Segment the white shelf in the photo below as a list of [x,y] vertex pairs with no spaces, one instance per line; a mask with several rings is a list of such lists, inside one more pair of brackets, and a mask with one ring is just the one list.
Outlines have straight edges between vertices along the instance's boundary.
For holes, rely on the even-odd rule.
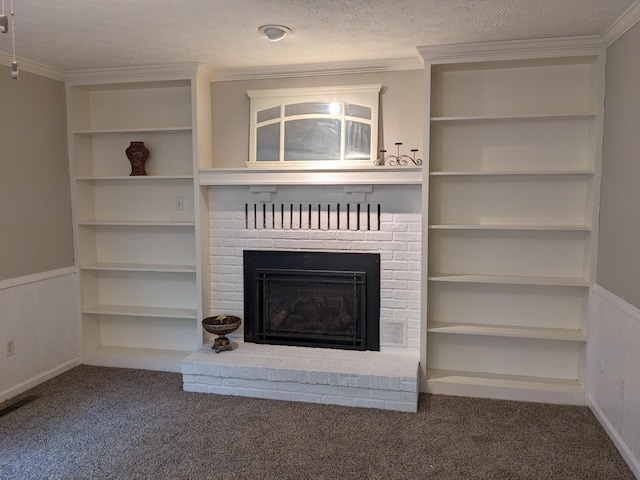
[[506,121],[510,122],[517,121],[542,120],[571,119],[581,120],[584,119],[594,118],[597,114],[586,112],[584,113],[558,114],[533,114],[511,115],[505,115],[451,116],[443,116],[431,117],[431,122],[487,122]]
[[183,273],[195,273],[196,269],[195,265],[180,265],[158,264],[147,264],[125,263],[95,263],[81,266],[81,270],[114,271],[125,271],[148,272]]
[[433,224],[428,227],[429,229],[440,230],[507,230],[530,231],[592,231],[591,227],[587,225],[528,225],[488,224]]
[[138,227],[160,226],[161,227],[192,227],[195,225],[195,221],[131,221],[109,220],[110,221],[102,220],[93,220],[91,221],[79,221],[77,225],[88,226],[115,226]]
[[76,181],[120,181],[127,182],[144,181],[151,182],[161,180],[193,180],[193,175],[137,175],[135,176],[80,176],[76,177]]
[[196,309],[180,308],[153,307],[129,305],[94,305],[83,308],[83,313],[92,314],[109,315],[128,316],[158,318],[167,318],[193,320],[197,319],[197,314]]
[[556,175],[594,175],[594,170],[582,169],[584,170],[545,170],[535,171],[513,170],[508,171],[497,170],[493,171],[489,170],[485,171],[433,171],[429,172],[429,176],[510,176],[542,176],[547,175],[551,176]]
[[177,373],[181,373],[181,368],[182,360],[192,352],[188,351],[155,349],[106,346],[100,346],[84,353],[82,360],[83,364],[89,365],[122,368],[131,368],[172,372]]
[[177,127],[151,128],[135,128],[113,129],[80,130],[72,133],[75,135],[91,136],[96,135],[108,135],[121,134],[125,135],[134,134],[157,133],[189,132],[191,132],[192,128],[188,126],[181,126]]
[[546,340],[575,341],[582,342],[586,341],[586,334],[581,330],[532,327],[495,325],[487,325],[430,321],[428,324],[427,331],[433,333],[471,335],[479,335],[537,339]]
[[449,370],[427,369],[427,388],[430,393],[465,396],[477,396],[486,398],[505,399],[551,403],[584,405],[584,386],[576,380],[570,379],[558,379],[552,378],[494,374]]
[[584,278],[566,277],[539,277],[517,276],[484,275],[468,274],[459,274],[433,273],[428,276],[428,281],[439,282],[479,283],[490,284],[522,285],[557,286],[564,286],[587,287],[590,285],[588,280]]

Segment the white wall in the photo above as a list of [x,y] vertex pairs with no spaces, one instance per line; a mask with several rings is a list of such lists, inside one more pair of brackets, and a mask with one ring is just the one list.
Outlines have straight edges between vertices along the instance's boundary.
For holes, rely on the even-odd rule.
[[586,395],[588,403],[627,461],[636,476],[640,479],[640,375],[637,370],[640,365],[640,247],[640,93],[640,57],[637,52],[640,41],[640,24],[639,22],[607,48],[605,107],[597,280],[590,293],[586,377]]
[[[0,402],[12,397],[75,366],[80,364],[79,323],[78,319],[76,275],[74,266],[44,273],[27,276],[0,282],[0,374]],[[6,345],[9,340],[13,340],[15,345],[15,355],[6,356]]]
[[422,142],[424,94],[423,69],[418,70],[305,77],[212,82],[211,86],[212,92],[213,166],[217,168],[243,168],[248,160],[249,144],[249,118],[250,102],[246,92],[251,89],[287,88],[368,84],[383,84],[380,96],[380,107],[379,146],[391,152],[395,151],[395,142],[403,142],[402,153],[410,154],[410,149],[417,148],[419,158],[424,158]]

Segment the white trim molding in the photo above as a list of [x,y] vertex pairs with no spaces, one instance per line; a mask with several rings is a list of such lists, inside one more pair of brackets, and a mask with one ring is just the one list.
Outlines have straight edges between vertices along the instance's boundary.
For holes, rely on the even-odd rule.
[[602,35],[603,42],[606,47],[610,46],[613,43],[637,23],[640,21],[640,0],[636,0],[613,24],[606,29]]
[[[64,71],[59,69],[35,62],[23,58],[17,57],[19,71],[23,71],[38,75],[59,81],[64,82],[65,78]],[[5,52],[0,52],[0,64],[10,67],[14,58]]]
[[0,281],[0,290],[41,281],[54,278],[77,273],[77,268],[73,266],[69,266],[54,270],[47,271],[28,275],[9,279]]

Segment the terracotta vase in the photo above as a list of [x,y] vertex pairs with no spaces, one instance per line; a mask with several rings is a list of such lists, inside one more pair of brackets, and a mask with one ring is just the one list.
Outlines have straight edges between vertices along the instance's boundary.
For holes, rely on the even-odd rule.
[[145,164],[149,156],[149,150],[145,146],[143,141],[131,141],[129,147],[125,151],[127,157],[131,165],[132,170],[131,171],[130,176],[134,176],[147,175],[145,168]]

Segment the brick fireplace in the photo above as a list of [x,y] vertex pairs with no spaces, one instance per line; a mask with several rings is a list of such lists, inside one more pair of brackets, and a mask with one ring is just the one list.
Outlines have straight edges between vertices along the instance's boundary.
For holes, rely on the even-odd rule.
[[211,314],[224,313],[244,317],[245,307],[243,269],[243,257],[246,250],[264,251],[375,253],[380,259],[379,352],[343,351],[274,345],[257,345],[243,342],[243,327],[231,336],[238,346],[233,352],[214,354],[207,346],[188,357],[183,364],[185,390],[215,393],[414,411],[417,406],[417,375],[420,344],[421,212],[421,191],[419,185],[375,185],[354,187],[339,185],[298,185],[271,187],[251,187],[243,185],[212,186],[208,189],[210,244]]

